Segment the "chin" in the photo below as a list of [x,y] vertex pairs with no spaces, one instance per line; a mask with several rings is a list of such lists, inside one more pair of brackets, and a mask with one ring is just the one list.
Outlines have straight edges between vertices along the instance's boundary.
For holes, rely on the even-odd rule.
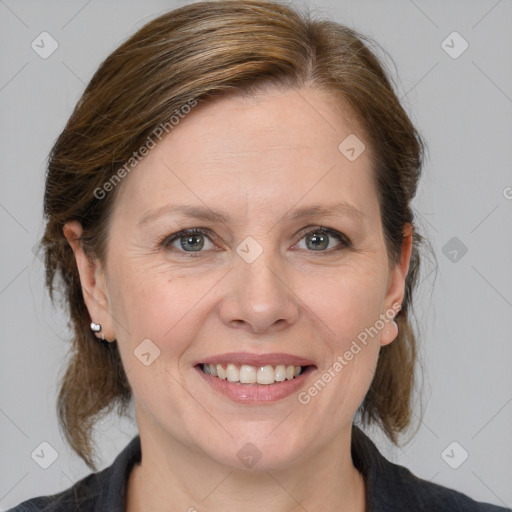
[[[262,429],[252,428],[248,427],[243,435],[233,436],[228,443],[224,441],[215,446],[211,442],[204,449],[205,453],[216,462],[236,470],[256,471],[284,470],[293,466],[304,453],[307,444],[304,438],[304,433],[297,432],[294,436],[288,431],[286,435],[270,434],[262,434]],[[263,432],[271,432],[265,428]],[[250,434],[251,429],[255,435]]]

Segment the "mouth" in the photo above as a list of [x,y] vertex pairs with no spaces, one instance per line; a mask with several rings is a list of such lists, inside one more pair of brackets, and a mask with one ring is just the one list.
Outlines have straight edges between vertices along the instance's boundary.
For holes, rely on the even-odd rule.
[[267,404],[284,398],[299,390],[318,367],[309,360],[285,354],[273,354],[261,355],[234,353],[214,357],[197,362],[194,366],[200,377],[212,388],[235,402],[245,404]]
[[310,366],[298,366],[281,364],[275,365],[255,366],[246,364],[238,365],[233,363],[223,364],[218,363],[208,364],[204,363],[197,366],[206,374],[218,379],[225,380],[232,383],[245,384],[271,385],[288,380],[292,380],[303,374]]

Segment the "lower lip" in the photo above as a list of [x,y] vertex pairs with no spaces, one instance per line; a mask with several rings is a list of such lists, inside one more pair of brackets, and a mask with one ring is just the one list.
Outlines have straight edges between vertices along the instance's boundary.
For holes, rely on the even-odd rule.
[[195,368],[203,379],[215,390],[223,394],[235,402],[245,404],[262,404],[275,402],[288,396],[298,391],[298,390],[315,370],[314,366],[308,366],[306,370],[300,375],[291,380],[287,380],[268,385],[254,384],[242,384],[211,376],[205,373],[198,367]]

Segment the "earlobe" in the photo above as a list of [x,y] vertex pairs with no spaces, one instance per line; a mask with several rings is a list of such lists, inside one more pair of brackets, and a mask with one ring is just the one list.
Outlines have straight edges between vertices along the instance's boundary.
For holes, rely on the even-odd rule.
[[63,233],[73,251],[77,267],[79,273],[83,297],[92,321],[102,326],[102,332],[98,337],[104,336],[107,340],[115,338],[109,310],[109,305],[103,277],[103,272],[100,262],[96,259],[92,259],[84,250],[80,240],[83,230],[81,224],[77,221],[68,221],[63,228]]
[[397,338],[399,329],[398,330],[398,325],[395,320],[390,320],[387,324],[380,336],[380,346],[384,346],[389,344]]

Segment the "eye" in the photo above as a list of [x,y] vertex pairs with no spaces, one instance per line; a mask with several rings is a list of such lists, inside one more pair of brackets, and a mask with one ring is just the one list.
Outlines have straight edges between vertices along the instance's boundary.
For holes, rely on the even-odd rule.
[[[338,231],[320,226],[303,230],[299,235],[301,239],[297,245],[298,249],[304,249],[311,251],[328,253],[345,248],[350,247],[351,243],[347,237]],[[210,239],[212,236],[209,230],[202,228],[194,228],[190,229],[183,229],[169,236],[162,240],[161,245],[167,250],[178,253],[198,253],[213,249],[215,245]]]
[[[349,239],[346,236],[339,232],[329,228],[317,227],[301,233],[302,237],[298,245],[299,248],[318,252],[331,252],[331,250],[339,250],[345,248],[350,247],[351,243]],[[304,244],[302,244],[302,240],[305,240]],[[333,244],[333,240],[338,242]]]
[[164,239],[162,244],[166,249],[173,250],[177,252],[204,252],[203,249],[207,250],[213,248],[214,245],[207,235],[209,231],[199,228],[182,230]]

